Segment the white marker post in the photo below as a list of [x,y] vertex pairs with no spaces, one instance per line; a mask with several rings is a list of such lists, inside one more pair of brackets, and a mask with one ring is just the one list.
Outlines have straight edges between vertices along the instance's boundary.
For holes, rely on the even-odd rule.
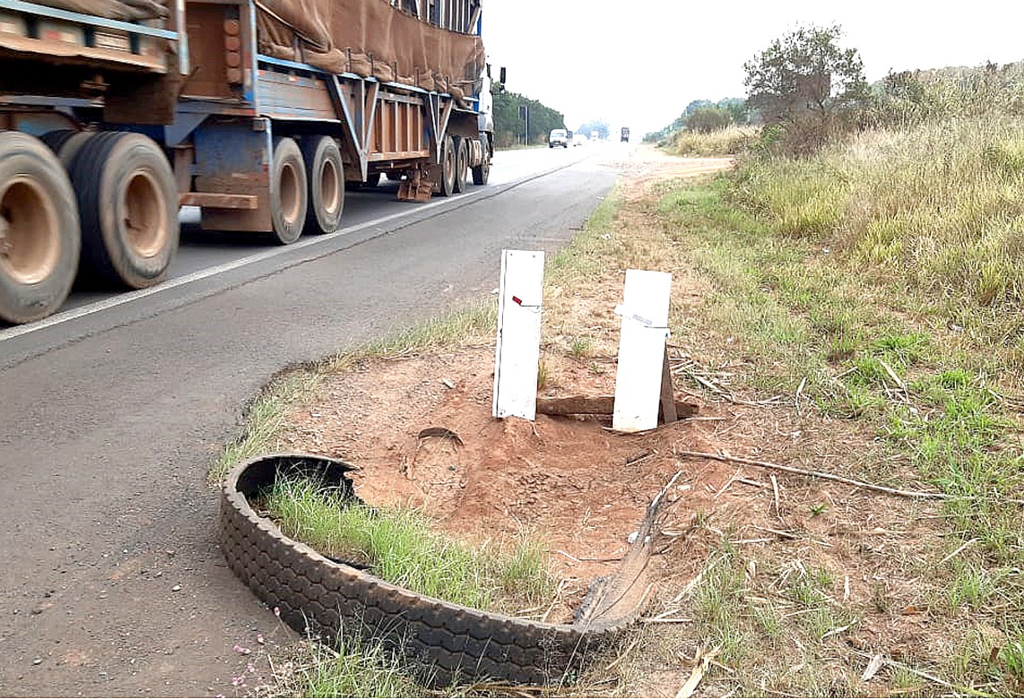
[[515,416],[533,421],[536,415],[536,400],[540,346],[541,312],[544,255],[542,251],[502,250],[499,296],[498,323],[492,415],[497,418]]
[[612,429],[625,432],[632,432],[652,429],[657,426],[659,406],[661,398],[666,341],[668,334],[668,315],[671,286],[671,273],[644,271],[628,269],[626,273],[623,305],[616,308],[616,313],[622,316],[622,327],[619,347]]

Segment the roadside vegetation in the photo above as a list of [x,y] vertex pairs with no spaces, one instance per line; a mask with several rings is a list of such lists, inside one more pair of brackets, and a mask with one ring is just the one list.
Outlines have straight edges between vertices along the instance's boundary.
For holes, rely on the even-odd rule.
[[[825,638],[854,628],[872,614],[929,616],[915,651],[897,658],[881,642],[866,650],[862,666],[877,652],[889,680],[885,693],[1014,696],[1024,690],[1021,656],[1024,639],[1024,456],[1019,418],[1024,407],[1024,277],[1024,79],[1020,65],[889,75],[875,99],[842,116],[790,115],[767,127],[735,171],[697,186],[679,182],[658,192],[656,210],[675,255],[708,286],[707,300],[695,317],[675,317],[672,331],[705,356],[744,356],[745,368],[730,380],[753,400],[792,395],[825,424],[840,422],[868,435],[860,453],[840,460],[858,464],[852,475],[893,486],[927,483],[950,496],[935,516],[943,523],[940,542],[922,546],[906,569],[912,605],[893,600],[893,580],[879,581],[873,611],[835,598],[837,572],[824,557],[804,557],[797,572],[779,562],[743,556],[725,537],[708,561],[690,606],[696,627],[682,635],[720,646],[718,680],[741,694],[861,694],[878,692],[830,663]],[[775,567],[777,580],[758,583],[749,572],[751,567]],[[780,655],[769,660],[752,649],[768,647]],[[781,642],[796,637],[800,650]],[[695,380],[692,388],[715,396]],[[791,459],[811,457],[790,449]]]
[[486,546],[473,550],[448,537],[433,531],[430,520],[417,510],[409,508],[372,508],[358,502],[347,501],[340,495],[301,478],[283,478],[263,498],[262,504],[270,518],[278,524],[285,535],[312,546],[324,555],[369,569],[380,578],[422,594],[465,606],[522,617],[547,606],[555,595],[554,581],[546,567],[543,546],[527,536],[522,536],[510,547]]
[[689,157],[710,157],[726,155],[739,155],[747,153],[757,142],[759,128],[752,126],[727,125],[705,133],[689,130],[680,130],[673,134],[666,143],[666,149],[674,155]]
[[[495,82],[492,87],[494,130],[495,147],[505,149],[514,147],[546,145],[549,132],[557,128],[566,128],[563,114],[540,102],[518,93],[505,91],[505,85]],[[528,112],[528,121],[521,118],[521,111],[524,107]]]

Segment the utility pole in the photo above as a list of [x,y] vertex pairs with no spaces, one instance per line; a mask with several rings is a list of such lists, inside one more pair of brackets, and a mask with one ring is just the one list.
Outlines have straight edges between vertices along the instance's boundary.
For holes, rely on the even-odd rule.
[[529,122],[529,114],[528,105],[519,105],[519,118],[525,120],[525,130],[524,137],[523,141],[524,145],[528,146]]

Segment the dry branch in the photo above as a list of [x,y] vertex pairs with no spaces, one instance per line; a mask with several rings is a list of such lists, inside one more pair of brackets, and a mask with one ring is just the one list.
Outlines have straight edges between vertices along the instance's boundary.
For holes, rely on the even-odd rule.
[[703,678],[715,657],[722,648],[721,643],[709,652],[699,648],[695,660],[695,665],[689,678],[676,695],[676,699],[686,699],[692,695]]
[[[891,488],[844,477],[829,473],[804,469],[735,456],[683,450],[675,450],[675,455],[710,459],[725,462],[739,463],[757,467],[839,482],[878,492],[909,498],[944,500],[967,499],[980,499],[975,496],[959,496],[938,492],[913,491]],[[1003,500],[1012,503],[1024,503],[1020,500]]]

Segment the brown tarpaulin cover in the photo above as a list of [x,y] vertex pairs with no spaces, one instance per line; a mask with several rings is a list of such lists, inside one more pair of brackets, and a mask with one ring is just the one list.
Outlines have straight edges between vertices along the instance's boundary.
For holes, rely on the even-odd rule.
[[[385,0],[256,0],[259,48],[261,52],[279,58],[301,61],[335,73],[349,72],[386,81],[394,81],[449,93],[461,101],[465,92],[479,80],[484,64],[484,51],[480,37],[437,28],[392,6]],[[34,0],[41,4],[118,20],[139,20],[167,17],[166,3],[159,0]]]
[[394,81],[447,92],[461,99],[465,88],[479,80],[484,62],[484,52],[480,37],[437,28],[392,6],[385,0],[256,0],[258,33],[261,52],[275,57],[301,61],[335,73],[349,72],[386,81]]
[[168,17],[168,11],[164,5],[156,0],[31,0],[39,4],[60,9],[122,21],[132,21],[163,18]]

